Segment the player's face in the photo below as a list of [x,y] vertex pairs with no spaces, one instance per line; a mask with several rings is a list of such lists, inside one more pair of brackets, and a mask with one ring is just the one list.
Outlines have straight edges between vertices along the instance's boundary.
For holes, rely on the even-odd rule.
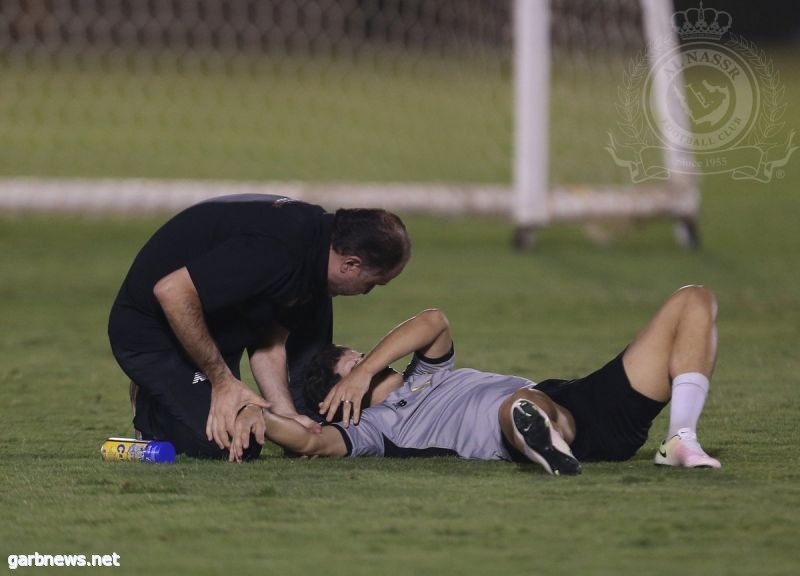
[[364,354],[352,349],[347,349],[342,355],[335,367],[335,373],[343,378],[350,374],[354,367],[360,363],[364,359]]
[[[368,392],[364,397],[364,403],[362,407],[373,406],[382,402],[387,398],[390,393],[398,388],[402,385],[402,377],[390,367],[388,367],[373,376]],[[355,367],[363,361],[365,355],[353,349],[347,349],[342,355],[334,368],[336,374],[343,378],[350,374]]]
[[[334,367],[334,373],[343,378],[347,377],[357,365],[361,363],[365,358],[365,354],[352,349],[346,349]],[[373,387],[382,383],[389,375],[393,374],[398,375],[391,367],[387,367],[373,376],[371,384]]]

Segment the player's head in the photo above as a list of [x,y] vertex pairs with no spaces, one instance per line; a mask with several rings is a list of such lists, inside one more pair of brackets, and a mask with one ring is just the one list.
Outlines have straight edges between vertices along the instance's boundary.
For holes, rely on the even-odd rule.
[[331,295],[346,295],[367,294],[375,285],[385,285],[400,274],[410,258],[411,250],[410,238],[401,219],[396,215],[381,209],[338,209],[335,215],[333,224],[328,272],[328,287]]
[[[307,406],[311,408],[319,405],[325,398],[333,386],[350,373],[355,366],[363,359],[364,354],[347,347],[330,344],[315,355],[306,367],[304,373],[304,398]],[[394,372],[391,368],[386,368],[373,378],[369,389],[363,398],[362,407],[367,407],[384,399],[385,393],[375,394],[375,388]],[[339,407],[334,417],[334,422],[342,419],[342,408]]]

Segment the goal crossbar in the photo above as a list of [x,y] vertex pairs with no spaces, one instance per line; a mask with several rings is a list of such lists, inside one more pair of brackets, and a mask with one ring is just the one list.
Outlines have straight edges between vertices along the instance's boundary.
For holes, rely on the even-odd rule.
[[[359,183],[255,182],[130,179],[75,179],[8,178],[0,180],[0,209],[6,212],[21,211],[44,211],[90,213],[139,213],[177,211],[200,201],[223,195],[255,193],[281,195],[331,208],[344,207],[380,207],[401,212],[446,215],[482,214],[508,216],[513,208],[513,195],[511,187],[499,185],[410,184],[406,183]],[[685,217],[694,213],[696,207],[691,201],[680,204],[670,187],[654,188],[644,195],[632,188],[609,188],[557,187],[550,192],[550,221],[567,221],[620,218],[641,218],[661,216]]]

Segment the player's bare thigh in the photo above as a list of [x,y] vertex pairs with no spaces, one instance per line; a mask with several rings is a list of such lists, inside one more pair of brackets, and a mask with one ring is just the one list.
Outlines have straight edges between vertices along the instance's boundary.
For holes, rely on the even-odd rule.
[[[671,394],[670,381],[674,374],[670,374],[671,361],[674,361],[675,342],[680,322],[690,314],[708,315],[713,325],[713,318],[716,313],[716,304],[713,292],[702,286],[685,286],[672,294],[628,347],[623,357],[624,368],[632,387],[647,397],[663,402],[669,400]],[[713,353],[710,359],[700,359],[697,371],[713,368]],[[708,335],[703,332],[702,322],[699,322],[699,333],[694,335],[698,340],[698,344],[706,345],[703,341]],[[692,347],[692,342],[688,342],[688,346]]]
[[523,387],[507,397],[501,405],[499,411],[499,417],[501,428],[506,438],[513,439],[511,412],[511,407],[517,399],[527,399],[534,403],[545,412],[555,428],[569,445],[575,438],[575,424],[574,419],[570,411],[555,402],[543,392]]

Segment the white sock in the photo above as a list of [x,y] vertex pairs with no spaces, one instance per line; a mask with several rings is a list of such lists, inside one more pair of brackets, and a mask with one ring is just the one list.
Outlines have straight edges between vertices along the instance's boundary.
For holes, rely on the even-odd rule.
[[695,372],[690,372],[677,375],[672,382],[672,391],[669,428],[667,438],[673,437],[681,428],[688,428],[696,432],[697,423],[705,402],[709,387],[709,379],[701,373]]

